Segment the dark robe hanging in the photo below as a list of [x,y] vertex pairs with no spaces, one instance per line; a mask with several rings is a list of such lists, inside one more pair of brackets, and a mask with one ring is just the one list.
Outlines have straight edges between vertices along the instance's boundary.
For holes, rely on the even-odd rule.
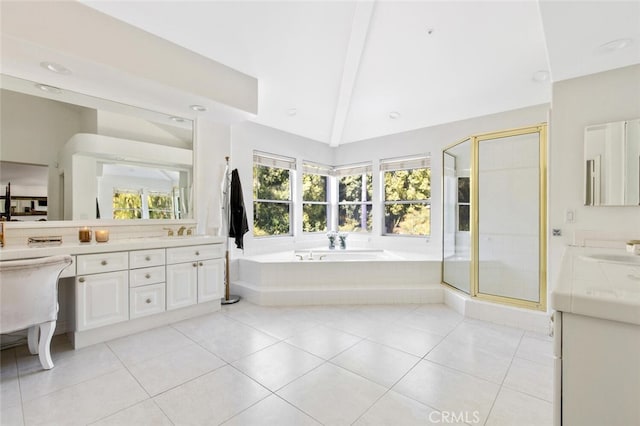
[[235,238],[235,243],[238,249],[243,249],[243,235],[249,231],[245,207],[243,199],[241,183],[239,177],[238,170],[234,169],[232,172],[230,190],[230,214],[231,218],[229,226],[229,237]]

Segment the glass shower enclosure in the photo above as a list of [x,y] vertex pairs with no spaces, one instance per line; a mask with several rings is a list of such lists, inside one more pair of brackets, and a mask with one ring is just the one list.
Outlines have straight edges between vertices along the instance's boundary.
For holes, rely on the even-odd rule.
[[546,123],[534,126],[475,135],[443,149],[443,243],[442,282],[474,297],[531,309],[546,310]]

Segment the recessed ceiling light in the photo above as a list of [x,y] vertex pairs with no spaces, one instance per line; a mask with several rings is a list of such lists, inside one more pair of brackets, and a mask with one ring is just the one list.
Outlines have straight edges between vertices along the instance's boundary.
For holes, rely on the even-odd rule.
[[396,111],[393,111],[389,113],[389,118],[394,120],[399,118],[401,115],[400,113]]
[[42,84],[37,84],[34,86],[41,90],[48,93],[53,93],[57,94],[62,92],[62,89],[53,86]]
[[287,110],[287,114],[290,116],[294,116],[297,115],[298,110],[296,109],[298,108],[291,108]]
[[40,63],[41,66],[46,69],[52,72],[59,74],[68,75],[72,73],[71,70],[67,68],[62,65],[52,62],[45,61]]
[[428,27],[430,28],[427,28],[427,35],[433,35],[433,34],[435,31],[436,30],[432,27]]
[[534,72],[532,76],[532,79],[537,82],[544,82],[549,81],[550,77],[550,75],[548,71],[544,70],[537,70],[539,71]]
[[207,108],[205,106],[199,105],[190,105],[190,109],[197,112],[203,112],[207,111]]
[[623,38],[608,42],[599,46],[598,50],[604,53],[608,53],[623,49],[629,47],[634,41],[630,38]]
[[186,121],[185,120],[185,119],[180,117],[174,116],[172,116],[168,118],[175,122],[181,123]]

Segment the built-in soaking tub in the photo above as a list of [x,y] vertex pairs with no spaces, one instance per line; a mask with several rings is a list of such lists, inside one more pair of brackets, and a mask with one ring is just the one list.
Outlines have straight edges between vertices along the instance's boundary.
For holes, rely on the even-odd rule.
[[382,250],[324,250],[291,251],[245,257],[238,259],[238,279],[232,282],[231,292],[239,295],[254,303],[265,305],[335,304],[382,303],[443,303],[443,290],[440,284],[441,259],[429,259],[423,255]]

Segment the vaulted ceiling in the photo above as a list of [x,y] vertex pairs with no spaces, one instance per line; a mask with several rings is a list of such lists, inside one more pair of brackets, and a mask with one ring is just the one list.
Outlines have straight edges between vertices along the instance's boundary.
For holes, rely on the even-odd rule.
[[258,115],[252,121],[336,146],[341,144],[492,113],[551,102],[551,82],[640,63],[640,2],[590,1],[339,1],[153,1],[82,1],[90,7],[254,77],[259,81]]

